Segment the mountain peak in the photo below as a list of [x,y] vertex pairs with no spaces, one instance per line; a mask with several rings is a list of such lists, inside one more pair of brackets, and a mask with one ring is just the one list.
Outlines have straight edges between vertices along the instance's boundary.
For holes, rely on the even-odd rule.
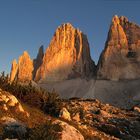
[[73,25],[69,22],[67,22],[62,24],[59,26],[71,27],[73,27]]
[[120,21],[124,22],[128,22],[128,18],[124,16],[120,16],[119,20],[120,18]]
[[17,60],[15,58],[12,62],[13,64],[17,64]]
[[12,62],[11,72],[10,73],[10,81],[13,81],[16,77],[17,72],[18,68],[18,65],[16,60],[15,58]]
[[38,53],[36,59],[33,60],[34,65],[33,63],[34,67],[33,76],[33,80],[34,79],[37,71],[38,69],[41,65],[43,61],[44,53],[44,49],[43,45],[41,45],[38,51]]
[[91,77],[96,74],[95,73],[95,66],[94,61],[92,61],[90,54],[90,50],[88,40],[86,36],[80,30],[73,27],[72,24],[68,23],[64,23],[59,26],[56,30],[54,35],[44,55],[43,46],[40,47],[36,59],[32,60],[31,59],[27,51],[23,51],[25,52],[19,57],[18,65],[18,69],[14,75],[17,75],[17,79],[19,79],[22,81],[26,80],[45,81],[59,81],[73,78],[82,77]]
[[90,54],[89,45],[88,41],[86,37],[82,32],[77,29],[76,29],[69,23],[64,23],[57,28],[55,33],[46,51],[44,56],[42,65],[41,66],[37,71],[35,80],[38,81],[38,80],[53,81],[60,81],[65,79],[86,76],[93,75],[94,71],[94,63],[91,59]]
[[22,56],[29,56],[30,58],[28,51],[24,51]]
[[79,28],[75,28],[71,23],[67,22],[68,23],[64,23],[59,26],[58,27],[56,31],[56,32],[61,30],[65,31],[76,30],[78,32],[82,33],[82,32]]
[[124,16],[120,16],[120,18],[118,15],[114,15],[112,19],[112,23],[115,24],[122,24],[123,26],[123,24],[128,22],[128,18]]
[[44,54],[44,46],[42,44],[39,48],[37,56],[37,58],[41,59],[39,58],[41,57],[42,58]]
[[27,51],[24,51],[22,55],[19,57],[18,62],[18,64],[15,59],[12,63],[12,66],[10,76],[10,80],[13,81],[14,79],[18,79],[18,80],[23,82],[32,80],[33,64],[33,62],[30,57]]
[[58,27],[56,31],[59,30],[63,30],[74,29],[74,27],[71,23],[67,22],[68,23],[64,23],[59,26]]
[[137,25],[131,22],[129,22],[127,17],[123,16],[118,17],[116,14],[112,19],[112,23],[111,23],[109,31],[108,36],[106,43],[105,48],[100,58],[99,63],[98,77],[100,77],[113,80],[126,79],[134,79],[140,77],[140,72],[138,69],[140,61],[140,56],[139,58],[140,50],[140,42],[139,44],[140,36],[140,27]]
[[120,22],[118,15],[114,15],[112,19],[112,23],[115,24],[119,24]]

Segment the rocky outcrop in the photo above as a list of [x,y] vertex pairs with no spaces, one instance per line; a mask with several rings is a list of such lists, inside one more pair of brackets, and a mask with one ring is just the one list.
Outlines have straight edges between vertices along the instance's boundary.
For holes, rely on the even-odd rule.
[[18,101],[16,97],[11,94],[7,92],[5,92],[1,90],[0,93],[0,105],[1,103],[0,110],[3,111],[10,112],[11,110],[17,113],[19,113],[28,117],[29,115],[23,108],[19,101]]
[[17,64],[15,60],[13,61],[11,70],[10,79],[12,81],[15,79],[19,80],[20,82],[24,82],[29,81],[33,79],[33,68],[34,70],[33,66],[33,62],[30,57],[28,53],[29,52],[24,51],[24,53],[19,57],[18,62]]
[[12,66],[10,77],[11,81],[12,81],[16,78],[22,81],[33,80],[39,83],[46,83],[50,81],[62,81],[68,79],[79,78],[88,78],[92,77],[97,74],[97,79],[107,79],[111,80],[130,79],[136,79],[140,78],[140,27],[134,23],[129,22],[127,18],[123,16],[119,17],[116,14],[112,19],[112,20],[104,50],[103,51],[100,57],[97,68],[91,58],[88,40],[85,34],[82,33],[79,29],[75,29],[70,23],[63,24],[58,27],[44,55],[43,46],[41,46],[38,53],[37,58],[32,61],[26,51],[19,59],[18,65],[14,59]]
[[54,122],[52,123],[59,124],[62,128],[62,132],[60,132],[60,140],[76,140],[74,139],[79,140],[84,140],[84,138],[82,134],[74,127],[63,121],[57,120]]
[[26,139],[26,137],[28,134],[27,127],[23,124],[19,122],[13,118],[9,117],[5,116],[7,117],[2,117],[0,120],[1,122],[2,120],[3,130],[3,134],[2,138],[5,139],[16,139],[18,140],[18,138],[22,139]]
[[60,110],[59,117],[69,121],[71,120],[71,118],[70,114],[66,108],[63,108]]
[[29,56],[27,52],[24,52],[22,56],[19,59],[19,61],[17,65],[15,61],[13,61],[11,70],[11,74],[10,78],[12,82],[15,78],[16,78],[21,81],[34,80],[38,82],[39,81],[59,81],[74,78],[80,77],[89,78],[95,75],[95,65],[91,58],[90,53],[89,44],[86,35],[82,33],[79,29],[76,29],[69,23],[65,24],[63,24],[59,26],[54,35],[44,55],[43,46],[41,46],[38,53],[37,58],[32,61]]
[[[17,103],[19,103],[17,99],[10,93],[4,91],[0,89],[0,139],[29,139],[33,140],[36,139],[40,140],[49,139],[72,140],[103,139],[107,140],[130,139],[140,139],[140,111],[139,104],[130,110],[120,109],[112,106],[108,104],[102,104],[99,100],[95,99],[88,99],[72,98],[68,100],[59,100],[63,105],[60,112],[70,112],[68,113],[71,117],[71,120],[64,119],[61,115],[57,117],[53,117],[53,115],[48,114],[47,110],[43,115],[44,107],[42,111],[38,108],[30,107],[27,103],[26,105],[21,102],[20,105],[24,107],[24,111],[26,110],[30,113],[30,117],[24,116],[22,112],[15,109]],[[58,110],[58,106],[49,106],[54,110]],[[8,109],[7,111],[2,108],[5,103]],[[33,97],[30,101],[34,101]]]
[[105,48],[102,53],[98,64],[98,68],[97,77],[100,79],[108,79],[112,80],[127,79],[133,79],[140,78],[140,69],[139,71],[140,65],[140,27],[134,23],[129,22],[127,18],[122,16],[120,17],[118,17],[117,15],[113,17],[105,47]]
[[140,107],[135,106],[134,108],[134,112],[135,111],[139,113],[140,113]]
[[36,59],[33,60],[34,65],[33,78],[34,80],[36,73],[36,72],[41,65],[43,61],[44,51],[43,47],[42,45],[39,49]]
[[47,49],[43,58],[43,62],[39,69],[37,71],[35,78],[36,81],[59,81],[71,78],[82,77],[88,77],[93,76],[95,68],[94,62],[91,60],[89,46],[87,38],[79,29],[75,29],[70,23],[68,23],[60,26],[59,26],[54,35],[52,39],[48,48]]
[[80,117],[79,121],[75,121],[75,118],[73,121],[73,116],[71,124],[75,123],[74,124],[75,128],[83,131],[80,131],[83,136],[84,136],[85,140],[88,139],[105,139],[109,140],[128,139],[140,139],[140,130],[139,132],[140,126],[139,115],[140,115],[139,111],[140,111],[138,106],[133,109],[129,110],[120,109],[110,105],[101,103],[99,100],[95,99],[84,99],[86,100],[80,99],[73,99],[64,102],[64,106],[68,109],[72,117],[73,115],[74,117],[76,112],[79,113]]
[[10,77],[10,81],[14,81],[15,78],[17,74],[18,69],[18,65],[16,60],[13,60],[11,70]]
[[19,57],[18,66],[18,71],[17,78],[21,81],[27,81],[32,80],[33,76],[32,74],[33,72],[33,62],[30,57],[28,53],[25,51],[22,56]]

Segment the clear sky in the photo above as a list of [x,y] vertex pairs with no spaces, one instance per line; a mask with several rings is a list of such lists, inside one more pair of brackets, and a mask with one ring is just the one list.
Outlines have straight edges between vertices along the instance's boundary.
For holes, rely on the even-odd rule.
[[106,40],[109,27],[111,19],[113,15],[122,15],[127,16],[129,20],[140,24],[140,0],[0,0],[0,71],[10,72],[11,62],[15,57],[16,59],[24,52],[22,51],[27,50],[32,58],[36,57],[37,51],[40,45],[44,45],[45,49],[46,49],[56,29],[59,25],[63,23],[70,22],[74,27],[78,28],[86,34],[87,34],[90,46],[91,51],[91,55],[94,61],[97,63],[100,54],[104,47],[105,40]]

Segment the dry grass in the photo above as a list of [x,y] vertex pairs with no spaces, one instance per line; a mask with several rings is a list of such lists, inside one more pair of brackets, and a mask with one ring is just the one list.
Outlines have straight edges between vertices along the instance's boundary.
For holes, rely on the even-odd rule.
[[[10,109],[8,111],[4,111],[0,110],[0,118],[5,117],[3,116],[7,116],[13,118],[26,125],[27,127],[32,128],[39,125],[44,124],[50,117],[50,116],[45,114],[40,110],[34,107],[31,107],[28,105],[21,103],[21,104],[25,111],[29,113],[29,115],[28,117],[25,113],[25,115],[22,113],[15,112],[14,110]],[[1,125],[3,123],[1,122],[0,122]]]
[[47,120],[51,118],[50,116],[45,114],[40,110],[34,107],[30,107],[29,105],[25,105],[24,103],[24,105],[22,104],[24,109],[28,112],[30,116],[29,117],[24,119],[23,121],[27,126],[31,128],[35,127],[39,125],[45,124]]

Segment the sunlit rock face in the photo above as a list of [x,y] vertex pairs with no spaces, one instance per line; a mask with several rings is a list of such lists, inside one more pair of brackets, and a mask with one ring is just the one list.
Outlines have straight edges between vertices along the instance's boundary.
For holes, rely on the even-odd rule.
[[33,62],[30,57],[28,53],[29,52],[24,51],[24,52],[19,58],[18,63],[17,65],[15,59],[12,64],[11,75],[10,79],[11,79],[12,82],[15,78],[16,79],[22,82],[28,81],[32,80],[33,76],[33,68],[34,70],[33,66]]
[[11,70],[10,77],[10,81],[13,81],[15,78],[17,73],[18,67],[17,61],[15,60],[13,60]]
[[23,108],[19,101],[18,101],[16,97],[9,93],[10,92],[2,91],[0,88],[0,105],[1,103],[0,110],[3,111],[7,111],[7,112],[11,110],[11,108],[12,108],[14,112],[18,113],[22,113],[24,115],[29,115]]
[[20,56],[18,63],[17,65],[15,60],[12,64],[11,73],[10,78],[12,82],[15,78],[22,82],[23,81],[27,81],[34,80],[37,82],[54,81],[58,81],[80,77],[81,78],[90,78],[94,76],[95,74],[95,65],[91,58],[90,53],[89,44],[86,35],[82,33],[79,29],[75,29],[69,22],[58,27],[44,55],[43,46],[40,47],[36,59],[31,60],[31,59],[27,52],[24,52],[22,56]]
[[109,79],[113,80],[126,79],[135,79],[140,77],[140,27],[134,23],[130,22],[129,22],[127,18],[122,16],[120,17],[118,17],[117,15],[113,17],[111,25],[109,31],[107,39],[105,46],[105,48],[102,53],[99,60],[98,67],[97,78],[100,79]]
[[18,79],[22,81],[23,79],[23,81],[28,80],[32,80],[33,74],[32,76],[33,68],[33,62],[30,57],[28,53],[26,52],[24,52],[22,56],[20,56],[18,63]]
[[71,78],[84,77],[90,77],[94,75],[95,67],[94,63],[91,59],[89,47],[89,44],[86,35],[85,35],[78,29],[76,29],[69,23],[65,24],[63,24],[57,28],[57,29],[51,41],[49,46],[46,51],[43,58],[43,62],[42,64],[37,71],[35,78],[36,81],[44,82],[47,81],[59,81]]

